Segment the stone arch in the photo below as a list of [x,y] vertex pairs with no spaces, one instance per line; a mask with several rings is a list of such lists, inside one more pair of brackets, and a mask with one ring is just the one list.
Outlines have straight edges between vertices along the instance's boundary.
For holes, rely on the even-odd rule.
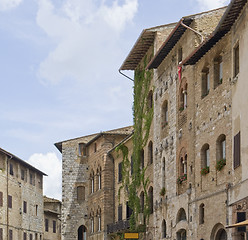
[[184,209],[185,208],[180,208],[177,214],[176,222],[178,223],[178,222],[182,221],[187,220],[186,217],[186,213]]
[[213,227],[210,237],[210,240],[227,240],[227,235],[225,229],[226,228],[222,225],[224,224],[218,223]]
[[178,230],[176,234],[177,238],[175,239],[180,240],[186,240],[187,238],[187,231],[184,229],[180,229],[179,232]]
[[83,225],[81,225],[78,229],[78,240],[86,240],[87,236],[87,228]]

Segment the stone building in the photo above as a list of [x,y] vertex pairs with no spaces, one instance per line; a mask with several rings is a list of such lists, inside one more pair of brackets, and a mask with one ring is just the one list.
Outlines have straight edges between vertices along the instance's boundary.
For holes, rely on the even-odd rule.
[[46,196],[44,196],[44,240],[61,240],[61,201],[60,201],[56,199],[50,198]]
[[12,154],[0,148],[0,239],[2,240],[6,239],[11,240],[21,239],[26,240],[28,239],[33,240],[43,240],[43,179],[44,173]]
[[[147,234],[146,239],[209,239],[213,240],[224,239],[244,239],[246,229],[238,229],[226,230],[225,226],[246,219],[247,205],[247,142],[246,138],[247,126],[246,118],[247,86],[245,79],[247,72],[246,62],[248,41],[247,14],[248,9],[246,0],[232,0],[228,7],[184,17],[176,24],[166,25],[144,30],[119,70],[137,70],[146,57],[150,60],[145,69],[153,69],[152,96],[154,111],[154,117],[150,134],[150,139],[153,143],[153,168],[147,171],[153,171],[152,183],[153,187],[153,212],[146,230]],[[164,188],[166,194],[160,194]]]
[[127,127],[94,134],[65,141],[54,144],[62,154],[62,239],[64,240],[107,239],[107,224],[112,223],[114,216],[114,211],[113,207],[114,203],[113,193],[114,189],[114,164],[112,159],[108,156],[107,152],[129,135],[132,131],[132,127]]

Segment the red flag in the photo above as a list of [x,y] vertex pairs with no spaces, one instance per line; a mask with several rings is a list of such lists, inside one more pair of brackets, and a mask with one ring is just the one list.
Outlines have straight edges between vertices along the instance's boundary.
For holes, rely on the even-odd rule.
[[178,74],[179,82],[181,82],[182,72],[182,66],[179,65],[178,68]]

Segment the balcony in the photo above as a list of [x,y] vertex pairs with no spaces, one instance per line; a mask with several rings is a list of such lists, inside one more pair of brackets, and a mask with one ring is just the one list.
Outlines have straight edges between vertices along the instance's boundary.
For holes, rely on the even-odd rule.
[[121,232],[130,228],[129,220],[121,220],[115,223],[109,224],[107,226],[107,233],[109,234],[119,232]]

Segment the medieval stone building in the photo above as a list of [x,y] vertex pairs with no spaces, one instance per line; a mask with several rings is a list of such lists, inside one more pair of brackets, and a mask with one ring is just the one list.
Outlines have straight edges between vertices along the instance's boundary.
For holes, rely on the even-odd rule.
[[8,152],[0,148],[0,240],[14,240],[19,239],[28,240],[26,239],[35,240],[43,240],[43,234],[43,177],[45,174],[19,158]]

